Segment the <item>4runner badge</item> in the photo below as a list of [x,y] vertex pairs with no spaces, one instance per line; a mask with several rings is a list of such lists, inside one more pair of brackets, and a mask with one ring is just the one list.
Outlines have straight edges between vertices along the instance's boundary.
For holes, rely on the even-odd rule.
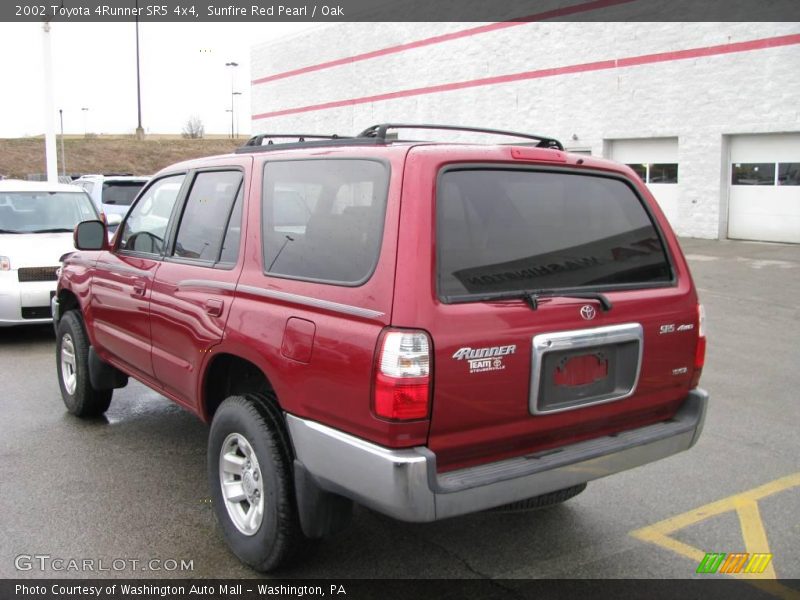
[[488,347],[474,349],[469,347],[464,347],[455,352],[452,358],[456,360],[466,360],[469,364],[469,373],[476,373],[501,370],[505,369],[503,357],[515,353],[516,345]]

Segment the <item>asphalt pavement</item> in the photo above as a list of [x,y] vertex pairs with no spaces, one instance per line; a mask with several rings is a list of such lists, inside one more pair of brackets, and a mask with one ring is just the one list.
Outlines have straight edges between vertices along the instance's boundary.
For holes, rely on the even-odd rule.
[[[320,544],[301,564],[280,576],[307,578],[622,578],[692,578],[705,552],[771,552],[771,566],[779,578],[800,578],[800,435],[800,246],[686,239],[682,243],[707,312],[709,347],[702,385],[711,393],[711,407],[701,441],[689,452],[590,484],[585,492],[559,507],[531,513],[482,513],[431,524],[404,524],[359,507],[350,530]],[[51,327],[0,329],[0,577],[257,577],[227,550],[213,516],[205,475],[206,425],[137,382],[117,391],[106,418],[84,422],[67,414],[60,400]],[[70,559],[91,560],[94,570],[68,570]],[[179,562],[192,563],[182,572]]]

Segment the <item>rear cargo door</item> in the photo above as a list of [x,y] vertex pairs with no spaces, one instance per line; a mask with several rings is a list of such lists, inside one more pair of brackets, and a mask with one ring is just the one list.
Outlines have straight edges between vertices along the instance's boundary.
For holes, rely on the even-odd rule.
[[427,324],[435,347],[434,388],[429,445],[437,455],[439,469],[444,471],[521,455],[536,457],[570,443],[652,423],[672,415],[688,391],[694,356],[697,322],[696,302],[688,274],[681,276],[650,207],[629,180],[596,172],[542,167],[452,165],[439,172],[435,202],[434,305]]

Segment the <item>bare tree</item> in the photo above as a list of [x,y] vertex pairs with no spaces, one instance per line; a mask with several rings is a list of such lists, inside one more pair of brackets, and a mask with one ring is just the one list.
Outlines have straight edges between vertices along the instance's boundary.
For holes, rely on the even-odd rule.
[[204,126],[202,120],[196,115],[192,115],[185,124],[182,131],[182,137],[189,139],[202,139],[204,136]]

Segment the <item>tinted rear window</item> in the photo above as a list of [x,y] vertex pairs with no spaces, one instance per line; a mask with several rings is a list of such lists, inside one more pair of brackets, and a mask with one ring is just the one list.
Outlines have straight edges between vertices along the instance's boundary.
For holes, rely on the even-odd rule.
[[146,182],[122,181],[115,182],[104,182],[103,189],[102,203],[106,204],[130,206]]
[[544,290],[664,284],[671,281],[671,270],[660,237],[640,199],[626,183],[617,179],[579,174],[516,170],[471,169],[446,171],[440,179],[437,201],[438,289],[444,301],[468,300],[472,296],[528,290]]

